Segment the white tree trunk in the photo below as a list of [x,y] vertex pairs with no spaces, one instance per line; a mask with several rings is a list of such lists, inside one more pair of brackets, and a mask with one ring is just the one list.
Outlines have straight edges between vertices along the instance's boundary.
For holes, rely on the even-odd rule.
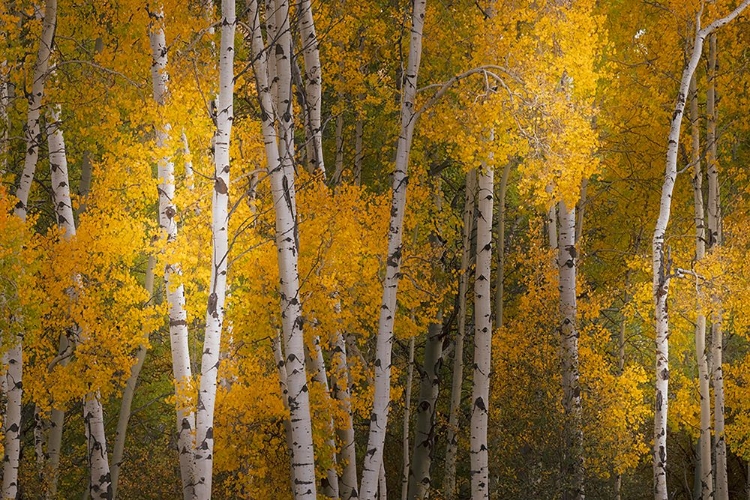
[[561,324],[560,328],[562,353],[563,406],[565,413],[565,454],[563,459],[564,475],[564,483],[563,500],[584,500],[584,472],[583,439],[581,407],[581,392],[579,380],[578,343],[576,290],[577,252],[575,244],[576,226],[575,207],[568,210],[564,202],[559,202],[558,207],[559,231],[558,258]]
[[[699,311],[696,319],[695,332],[695,344],[699,378],[700,412],[700,434],[698,448],[698,475],[700,479],[700,499],[709,500],[713,497],[713,472],[711,464],[711,402],[709,388],[709,377],[706,350],[706,317],[700,310],[700,300],[697,300],[696,306]],[[705,244],[706,238],[702,183],[703,174],[701,166],[700,139],[700,123],[696,79],[694,74],[690,84],[690,113],[692,144],[692,160],[694,171],[693,181],[694,195],[694,207],[696,235],[696,263],[700,262],[705,256]],[[702,293],[696,277],[696,292],[699,298]]]
[[[179,263],[169,262],[165,265],[164,274],[165,294],[169,309],[169,321],[170,341],[175,388],[177,393],[185,393],[185,389],[191,387],[192,375],[189,354],[189,339],[185,306],[184,285],[173,283],[180,280],[173,277],[181,275]],[[169,154],[164,151],[169,141],[170,123],[157,125],[156,136],[156,148],[164,153],[158,162],[158,175],[159,179],[158,192],[158,217],[162,235],[170,246],[175,244],[177,238],[176,207],[174,202],[175,194],[174,164]],[[193,497],[195,442],[194,444],[195,416],[192,408],[184,408],[182,402],[178,401],[176,424],[178,435],[178,449],[183,493],[185,500]],[[168,53],[163,23],[163,14],[161,10],[150,15],[156,16],[149,33],[152,61],[151,71],[153,95],[156,104],[159,108],[166,104],[168,75],[167,69]],[[183,133],[183,144],[187,143]]]
[[387,483],[386,479],[384,463],[381,463],[380,472],[378,479],[378,500],[387,500]]
[[489,399],[489,380],[491,368],[491,344],[492,336],[491,303],[492,230],[494,171],[493,166],[488,164],[481,167],[478,176],[477,202],[478,206],[477,223],[477,243],[475,293],[474,374],[473,378],[470,447],[471,460],[470,467],[472,500],[489,499],[489,480],[487,436]]
[[[275,107],[271,87],[267,52],[264,47],[257,4],[257,0],[250,0],[249,5],[249,21],[252,31],[251,40],[258,94],[261,111],[262,130],[276,216],[276,243],[278,251],[283,339],[286,353],[286,364],[292,440],[292,466],[294,477],[293,489],[295,499],[316,499],[315,463],[313,450],[309,398],[304,361],[304,342],[302,328],[301,304],[299,298],[298,251],[295,192],[294,187],[292,117],[291,111],[290,76],[291,38],[289,34],[289,6],[286,0],[277,2],[269,1],[267,5],[273,7],[266,12],[274,12],[279,34],[276,49],[276,71],[279,76],[278,95],[279,108]],[[280,134],[276,132],[274,125],[277,120],[277,108]]]
[[[281,334],[277,331],[277,335],[273,342],[273,348],[277,369],[280,391],[284,408],[288,413],[290,409],[289,405],[287,381],[287,374],[281,342]],[[284,424],[287,446],[290,460],[293,460],[292,451],[294,449],[292,431],[290,419],[285,419]],[[290,466],[290,473],[291,485],[296,484],[295,475],[295,468]]]
[[473,229],[476,192],[476,169],[466,173],[465,203],[463,213],[462,248],[462,258],[459,279],[459,293],[458,330],[455,341],[453,369],[452,376],[451,396],[445,464],[444,487],[444,495],[446,499],[451,500],[456,497],[456,464],[458,448],[458,435],[459,425],[458,421],[459,409],[461,402],[464,365],[463,360],[464,340],[466,332],[467,296],[471,263],[471,234]]
[[339,404],[345,415],[345,421],[342,427],[336,429],[337,435],[341,445],[340,451],[338,455],[338,462],[343,468],[343,472],[339,482],[339,492],[341,500],[350,500],[357,497],[357,479],[355,445],[355,437],[352,418],[351,399],[350,389],[351,385],[346,346],[343,335],[337,331],[334,336],[333,343],[332,368],[331,382],[334,398]]
[[442,310],[438,315],[435,322],[429,325],[422,367],[420,371],[420,392],[417,410],[414,445],[410,470],[408,498],[422,500],[428,497],[431,487],[431,477],[430,472],[436,439],[435,428],[435,417],[436,405],[439,392],[439,384],[440,370],[442,366]]
[[360,492],[363,500],[374,500],[377,488],[377,480],[383,459],[383,448],[386,432],[390,399],[390,378],[394,320],[397,309],[397,290],[400,273],[404,214],[406,199],[407,173],[413,133],[416,117],[414,106],[417,87],[417,78],[421,59],[422,37],[425,16],[426,0],[415,0],[413,4],[411,36],[407,68],[404,74],[401,119],[392,189],[393,193],[390,216],[386,269],[378,328],[374,367],[375,379],[374,406],[371,414],[369,434],[364,460]]
[[297,0],[297,14],[298,24],[302,45],[302,51],[305,68],[305,89],[308,121],[306,125],[308,141],[312,140],[312,148],[313,156],[308,158],[311,171],[320,171],[325,178],[326,172],[323,158],[321,113],[322,101],[321,65],[320,61],[317,36],[314,23],[311,0]]
[[236,21],[234,0],[222,0],[222,12],[219,75],[219,95],[217,107],[214,160],[215,164],[214,187],[212,201],[212,263],[203,352],[202,356],[200,385],[197,403],[195,465],[195,495],[198,500],[208,500],[211,496],[214,438],[213,420],[216,397],[221,335],[224,316],[228,255],[228,226],[229,222],[228,193],[230,182],[230,161],[229,150],[233,117],[234,75],[233,68]]
[[84,400],[84,422],[88,447],[88,457],[90,470],[89,485],[90,496],[94,499],[112,499],[111,477],[107,453],[106,439],[104,432],[104,424],[103,409],[98,392],[86,396]]
[[402,446],[403,458],[402,485],[401,500],[407,500],[408,496],[409,477],[410,465],[410,450],[409,445],[410,429],[411,399],[413,376],[415,343],[415,339],[413,336],[409,342],[409,349],[407,375],[405,388],[404,405],[405,403],[402,430]]
[[655,306],[656,340],[656,385],[654,429],[653,467],[654,479],[654,500],[668,500],[666,475],[667,465],[667,442],[668,384],[669,373],[668,354],[668,322],[667,303],[671,264],[664,246],[665,238],[671,210],[671,200],[677,174],[677,156],[681,125],[690,83],[701,56],[706,36],[733,20],[750,4],[750,0],[744,0],[734,11],[704,28],[700,29],[700,14],[697,18],[696,29],[692,53],[682,75],[669,133],[665,175],[662,190],[659,214],[654,232],[652,243],[652,252],[653,294]]

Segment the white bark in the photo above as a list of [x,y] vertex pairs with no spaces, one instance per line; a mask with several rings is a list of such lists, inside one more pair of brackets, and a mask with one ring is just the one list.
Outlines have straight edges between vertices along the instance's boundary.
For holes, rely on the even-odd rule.
[[[697,300],[696,306],[699,311],[696,319],[695,332],[695,346],[699,377],[700,413],[700,433],[698,447],[698,476],[700,480],[700,499],[709,500],[713,497],[713,472],[711,464],[711,404],[709,388],[709,377],[706,350],[706,317],[700,310],[700,300]],[[700,141],[700,129],[697,88],[695,75],[692,76],[690,86],[690,113],[692,144],[692,155],[691,160],[694,170],[693,182],[694,194],[694,206],[696,237],[696,263],[700,262],[705,256],[705,244],[706,238],[702,183],[703,174],[701,166]],[[702,293],[696,277],[696,292],[699,298]]]
[[195,495],[198,500],[210,499],[211,494],[214,439],[213,422],[219,364],[220,342],[224,316],[228,254],[228,227],[229,221],[228,196],[230,165],[229,147],[233,117],[234,74],[233,70],[236,21],[234,0],[222,0],[222,10],[219,76],[219,95],[217,109],[214,160],[215,164],[214,187],[212,201],[212,261],[209,298],[207,305],[206,324],[201,366],[201,377],[197,403],[195,465],[194,475]]
[[[128,424],[131,413],[132,404],[139,375],[145,361],[147,350],[146,345],[140,345],[136,353],[136,362],[131,369],[131,373],[126,383],[121,402],[112,456],[111,472],[112,480],[112,498],[116,500],[120,474],[123,458]],[[151,255],[148,261],[144,287],[148,293],[149,297],[153,297],[155,269],[156,259]]]
[[332,362],[331,384],[334,398],[339,404],[345,415],[345,420],[343,426],[336,429],[341,448],[337,458],[343,468],[343,472],[339,482],[339,492],[341,500],[349,500],[358,496],[357,489],[357,479],[355,445],[355,437],[352,418],[351,399],[351,382],[347,359],[346,343],[341,332],[336,332],[334,336]]
[[[184,286],[179,282],[180,268],[179,263],[169,262],[165,265],[164,274],[165,295],[169,308],[169,328],[175,389],[178,394],[191,385],[192,375],[189,354],[187,318],[185,303]],[[168,245],[175,245],[178,232],[176,220],[174,164],[169,154],[165,153],[158,161],[158,200],[159,204],[158,211],[159,225]],[[178,400],[176,423],[181,477],[184,498],[188,499],[193,497],[195,443],[193,435],[195,431],[195,415],[192,408],[184,408]],[[163,23],[163,14],[161,11],[150,14],[156,18],[149,31],[152,62],[151,71],[153,95],[156,104],[159,108],[166,104],[168,75],[167,69],[168,53]],[[170,123],[157,125],[156,136],[156,148],[162,152],[167,147],[169,140]],[[183,133],[183,145],[187,143]]]
[[381,463],[380,469],[380,473],[378,477],[378,500],[387,500],[387,483],[386,479],[384,463]]
[[408,61],[404,75],[401,120],[392,188],[393,194],[390,216],[386,269],[378,328],[374,368],[375,376],[374,402],[370,420],[369,436],[364,459],[360,492],[363,500],[374,500],[377,487],[377,479],[383,459],[383,447],[385,439],[390,399],[390,382],[393,328],[397,306],[396,296],[400,272],[403,225],[408,177],[407,172],[416,115],[414,107],[417,87],[417,77],[421,60],[422,34],[425,18],[426,0],[415,0],[413,4],[411,36]]
[[472,254],[471,253],[471,234],[473,230],[476,189],[476,170],[470,170],[466,176],[465,203],[463,213],[462,259],[459,280],[459,294],[458,331],[455,341],[451,396],[445,465],[444,486],[443,490],[446,499],[451,500],[456,497],[456,461],[458,449],[458,417],[461,400],[464,368],[463,358],[464,338],[466,333],[467,297]]
[[324,165],[322,143],[322,124],[321,120],[322,94],[321,68],[318,45],[318,41],[314,23],[311,0],[297,0],[297,12],[298,24],[302,45],[302,51],[305,68],[305,87],[308,121],[306,125],[308,130],[307,136],[312,142],[312,148],[313,156],[308,158],[311,171],[320,171],[324,177],[327,172]]
[[436,437],[435,432],[435,418],[436,404],[439,392],[439,378],[442,365],[442,312],[439,312],[436,321],[429,326],[425,348],[422,368],[420,372],[420,391],[415,430],[414,446],[410,469],[408,498],[422,500],[428,497],[431,487],[431,477],[430,472]]
[[409,475],[410,467],[410,450],[409,445],[410,427],[411,399],[414,363],[415,339],[413,336],[409,342],[409,349],[407,375],[405,390],[405,402],[402,433],[403,466],[402,479],[402,489],[401,496],[402,500],[407,500],[408,496]]
[[563,461],[564,488],[563,499],[572,500],[584,500],[584,472],[583,439],[581,407],[581,393],[579,380],[578,343],[576,290],[577,252],[575,244],[576,226],[575,207],[568,210],[564,202],[559,202],[558,207],[559,231],[558,258],[561,324],[560,328],[562,359],[563,403],[565,414],[565,435],[566,443]]
[[470,468],[472,500],[489,499],[489,479],[487,437],[491,359],[492,324],[491,317],[491,276],[492,242],[493,192],[494,170],[490,164],[482,166],[478,174],[477,208],[477,243],[475,291],[474,373],[473,378],[470,447]]
[[667,445],[666,440],[667,428],[669,367],[668,360],[668,323],[667,302],[669,283],[670,264],[664,247],[666,232],[670,216],[672,195],[677,174],[677,158],[681,124],[690,82],[700,59],[706,36],[733,20],[750,4],[750,0],[744,0],[734,11],[704,28],[700,28],[700,12],[697,17],[696,30],[692,53],[682,75],[669,133],[665,175],[662,190],[659,214],[653,236],[652,247],[653,294],[655,305],[656,341],[656,387],[654,429],[653,467],[654,479],[654,500],[668,500],[666,475],[667,463]]
[[[249,4],[249,21],[252,31],[251,40],[258,94],[261,111],[261,121],[276,216],[276,243],[278,251],[283,340],[286,353],[286,364],[292,440],[292,467],[295,479],[293,485],[295,499],[312,499],[316,498],[315,467],[312,439],[309,398],[304,361],[304,342],[302,328],[301,304],[299,298],[298,247],[293,160],[293,139],[290,86],[291,38],[289,34],[289,6],[286,0],[267,2],[267,12],[274,12],[278,30],[278,42],[275,49],[276,72],[279,77],[277,109],[273,99],[267,53],[264,47],[260,24],[257,1],[251,0]],[[280,134],[274,129],[278,119]]]
[[88,457],[90,470],[89,485],[90,497],[94,499],[112,499],[111,477],[107,454],[106,440],[104,432],[104,419],[102,406],[98,392],[86,396],[84,400],[84,422],[88,447]]
[[[711,344],[712,378],[714,389],[714,424],[715,436],[714,451],[716,472],[715,477],[716,485],[715,500],[729,500],[727,465],[727,455],[724,431],[724,398],[723,367],[722,304],[718,294],[712,294],[712,340]],[[717,158],[717,143],[718,139],[716,131],[717,116],[715,83],[716,73],[716,34],[712,33],[709,40],[709,73],[707,101],[708,178],[708,209],[709,251],[722,244],[720,188]]]
[[0,154],[2,154],[2,166],[0,166],[0,176],[4,176],[7,171],[9,146],[8,140],[11,126],[8,110],[10,103],[10,79],[7,71],[7,61],[3,60],[0,64],[0,120],[2,123],[3,131],[0,140],[3,144],[0,147]]
[[[287,382],[287,374],[281,342],[280,332],[277,332],[277,335],[273,342],[273,348],[278,374],[280,391],[284,408],[288,413],[290,409],[289,404]],[[285,434],[289,456],[293,461],[292,452],[293,448],[294,450],[291,423],[289,419],[284,419]],[[295,469],[290,467],[291,486],[296,483],[295,476]]]

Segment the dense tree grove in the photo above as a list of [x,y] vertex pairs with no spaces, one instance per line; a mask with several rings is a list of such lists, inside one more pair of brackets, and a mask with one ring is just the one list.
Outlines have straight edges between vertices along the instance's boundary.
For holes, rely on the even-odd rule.
[[249,0],[133,1],[5,0],[0,7],[0,383],[3,499],[379,499],[711,499],[750,498],[750,177],[750,0],[363,0]]

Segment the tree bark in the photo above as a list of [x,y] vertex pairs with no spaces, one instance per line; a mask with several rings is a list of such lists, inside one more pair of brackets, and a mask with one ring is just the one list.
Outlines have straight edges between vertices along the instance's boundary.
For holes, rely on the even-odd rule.
[[214,161],[215,165],[214,186],[212,201],[212,238],[213,242],[210,290],[207,307],[204,347],[201,363],[201,376],[197,403],[195,465],[195,495],[198,500],[208,500],[211,496],[214,437],[213,422],[219,364],[220,344],[224,315],[228,254],[228,226],[229,222],[228,199],[228,190],[230,183],[230,159],[229,150],[233,116],[234,77],[233,66],[235,49],[234,44],[236,21],[234,0],[222,0],[222,10],[219,76],[219,92],[216,121]]
[[411,37],[407,67],[404,74],[401,119],[392,189],[393,194],[391,206],[385,277],[380,311],[374,368],[375,374],[375,388],[373,409],[371,414],[368,440],[364,460],[360,492],[363,500],[374,500],[377,488],[377,479],[383,459],[383,448],[385,439],[390,399],[390,382],[393,328],[397,306],[396,296],[400,274],[404,214],[406,199],[407,173],[416,115],[414,107],[417,87],[417,78],[421,59],[422,37],[425,16],[426,0],[414,0],[413,4]]
[[562,200],[558,205],[559,233],[558,258],[561,324],[560,328],[562,353],[563,408],[565,412],[565,431],[566,445],[563,460],[564,482],[563,500],[584,500],[584,472],[583,437],[581,407],[581,392],[579,380],[579,367],[576,290],[577,266],[577,252],[575,243],[576,227],[575,207],[568,209]]
[[402,432],[403,467],[402,478],[402,487],[401,496],[402,500],[407,500],[408,496],[410,462],[411,458],[409,448],[411,408],[411,399],[414,363],[415,339],[413,336],[409,342],[409,347],[407,376],[405,388],[405,402]]
[[446,499],[453,500],[456,495],[456,466],[458,447],[458,434],[459,426],[458,419],[462,393],[463,375],[464,368],[463,359],[464,341],[466,332],[467,298],[472,254],[471,249],[471,236],[473,229],[475,200],[476,196],[476,169],[466,173],[465,203],[463,212],[462,251],[462,258],[459,279],[459,295],[458,330],[455,341],[452,378],[451,396],[445,464],[444,493]]
[[351,379],[348,366],[346,344],[343,336],[339,330],[334,334],[333,347],[331,378],[334,399],[337,401],[345,416],[343,426],[338,427],[336,431],[341,448],[337,458],[343,469],[342,475],[339,481],[339,492],[341,500],[350,500],[358,496],[355,445],[355,437],[352,418],[351,399]]
[[325,178],[326,172],[323,156],[322,141],[322,124],[321,120],[322,94],[321,65],[320,61],[317,36],[314,23],[311,0],[297,0],[297,14],[298,24],[302,45],[302,52],[305,68],[305,88],[308,123],[306,122],[307,140],[311,142],[311,149],[312,155],[308,157],[311,172],[320,172]]
[[496,242],[497,250],[497,270],[495,284],[495,329],[503,327],[504,276],[505,250],[505,202],[506,198],[508,177],[513,164],[512,162],[508,162],[505,166],[502,174],[499,189],[497,228]]
[[472,500],[489,499],[488,443],[487,438],[489,399],[489,388],[491,365],[492,324],[491,319],[491,271],[492,249],[493,188],[494,174],[493,165],[482,165],[478,175],[477,251],[476,259],[475,300],[474,374],[473,380],[470,449],[471,458],[470,465]]

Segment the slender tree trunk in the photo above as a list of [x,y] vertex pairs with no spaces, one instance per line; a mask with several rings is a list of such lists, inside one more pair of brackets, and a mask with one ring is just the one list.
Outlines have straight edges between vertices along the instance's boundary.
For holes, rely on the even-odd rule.
[[[185,303],[184,286],[175,277],[181,274],[179,264],[168,260],[164,270],[164,284],[166,300],[169,306],[169,327],[175,390],[178,395],[176,424],[178,435],[178,447],[183,494],[185,499],[193,498],[194,471],[193,462],[195,451],[194,437],[195,427],[195,415],[191,407],[186,408],[181,398],[192,386],[192,377],[189,353],[187,318]],[[157,125],[156,136],[156,148],[163,154],[158,162],[158,175],[159,225],[168,247],[174,247],[178,232],[176,220],[174,162],[165,150],[169,142],[170,123]],[[150,14],[155,19],[150,28],[149,36],[153,63],[151,69],[153,95],[156,106],[160,108],[166,105],[168,75],[167,71],[168,53],[164,29],[163,11]]]
[[341,500],[350,500],[358,496],[355,445],[355,438],[352,418],[351,399],[351,382],[347,359],[347,350],[343,335],[338,331],[334,334],[333,344],[332,367],[331,383],[334,397],[345,416],[343,425],[335,429],[340,443],[340,451],[338,455],[338,463],[343,467],[343,472],[339,482],[339,492]]
[[322,124],[321,120],[322,98],[321,64],[319,55],[318,42],[314,23],[311,0],[297,0],[297,12],[298,26],[302,43],[302,52],[305,68],[305,88],[308,122],[306,126],[308,133],[308,141],[312,141],[313,156],[308,158],[311,172],[320,171],[325,178],[326,172],[323,158],[322,139]]
[[[40,119],[45,82],[47,77],[56,25],[57,4],[56,0],[47,0],[42,29],[33,75],[32,88],[28,98],[28,114],[24,137],[25,141],[25,152],[24,165],[16,193],[18,201],[13,214],[22,220],[26,221],[28,200],[39,154],[39,147],[41,142]],[[21,332],[15,339],[4,358],[8,365],[5,375],[5,381],[2,385],[7,403],[3,423],[4,436],[3,491],[4,498],[16,498],[19,492],[18,473],[20,455],[23,361],[23,336]],[[8,99],[7,88],[4,84],[6,90],[5,101]]]
[[565,202],[559,202],[558,207],[559,231],[558,256],[561,324],[560,329],[562,353],[563,405],[565,413],[565,425],[566,449],[563,461],[564,473],[564,500],[584,500],[584,472],[583,437],[581,407],[581,393],[579,377],[578,341],[576,292],[577,252],[575,244],[576,225],[575,208],[567,209]]
[[426,0],[414,0],[412,18],[411,38],[407,68],[404,74],[401,119],[392,189],[393,195],[391,207],[385,277],[377,337],[375,363],[375,384],[374,403],[370,421],[369,435],[364,460],[360,492],[364,500],[374,500],[377,487],[377,478],[383,459],[383,448],[385,439],[390,399],[390,382],[393,328],[397,306],[396,297],[400,272],[403,226],[406,197],[407,173],[416,113],[414,106],[421,55],[423,29],[425,16]]
[[403,423],[402,430],[403,470],[402,475],[402,487],[401,496],[402,500],[407,500],[408,496],[410,461],[411,458],[409,444],[410,429],[411,407],[411,398],[413,378],[415,339],[413,336],[409,342],[409,349],[407,375],[405,390],[405,402]]
[[654,500],[668,500],[666,475],[667,465],[667,445],[666,441],[667,429],[669,365],[668,360],[668,336],[669,332],[667,306],[671,263],[664,245],[671,209],[671,200],[677,174],[677,156],[681,125],[690,83],[701,56],[705,39],[709,35],[735,18],[750,4],[750,0],[744,0],[736,9],[726,16],[715,21],[705,28],[700,29],[700,16],[698,16],[692,53],[682,75],[676,103],[671,121],[664,178],[659,213],[652,241],[653,294],[655,306],[656,340],[656,385],[654,429],[653,467],[654,477]]
[[332,181],[333,185],[338,185],[341,181],[344,165],[344,113],[340,112],[336,118],[335,145],[336,149],[335,153],[335,169]]
[[210,290],[207,306],[204,346],[201,364],[201,374],[197,405],[195,464],[195,495],[198,500],[211,499],[214,436],[213,422],[219,364],[220,344],[224,316],[228,255],[228,227],[229,221],[228,196],[230,165],[229,151],[233,114],[234,78],[233,66],[235,49],[234,44],[236,21],[234,0],[222,0],[222,10],[219,81],[219,94],[217,110],[215,140],[215,180],[212,202],[212,238],[213,242]]
[[3,129],[0,139],[2,145],[0,151],[2,158],[0,169],[0,176],[6,175],[8,163],[9,144],[8,140],[11,126],[10,117],[8,110],[10,106],[10,77],[7,68],[7,61],[4,59],[0,65],[0,119]]
[[508,177],[513,164],[512,162],[508,162],[505,166],[502,174],[499,189],[498,211],[496,243],[497,249],[497,270],[495,284],[495,329],[499,328],[503,326],[504,273],[505,253],[505,202],[506,198]]
[[[275,21],[278,31],[275,53],[276,69],[279,81],[278,90],[278,106],[274,105],[271,85],[269,58],[263,44],[257,1],[251,0],[249,4],[249,21],[252,31],[252,48],[257,86],[262,118],[261,122],[276,214],[276,235],[281,293],[282,327],[286,358],[292,441],[292,466],[295,478],[293,485],[295,499],[314,499],[316,495],[315,470],[309,400],[304,361],[304,342],[302,328],[301,305],[299,299],[298,246],[294,181],[291,101],[288,88],[290,83],[291,38],[289,34],[288,3],[284,0],[268,2],[266,12],[276,12]],[[277,119],[281,133],[277,134],[274,125]],[[269,30],[268,35],[271,41],[273,32]]]
[[[719,294],[715,293],[712,295],[711,338],[712,379],[714,388],[714,424],[715,434],[714,453],[716,464],[716,483],[715,500],[729,500],[726,444],[724,432],[724,406],[723,361],[722,306]],[[715,87],[717,59],[716,33],[712,33],[709,39],[709,73],[707,99],[708,185],[708,207],[709,251],[720,246],[722,242],[720,188],[717,158],[717,138],[716,130],[717,116]]]
[[[113,447],[111,471],[112,481],[112,498],[116,500],[120,473],[123,460],[128,424],[131,413],[132,402],[134,397],[139,375],[144,363],[146,357],[147,349],[145,345],[140,345],[136,353],[136,362],[131,369],[131,373],[126,383],[121,402],[114,445]],[[146,272],[144,288],[147,290],[149,297],[153,297],[153,293],[156,261],[155,256],[149,256]]]
[[387,485],[385,469],[384,462],[380,465],[380,473],[378,477],[378,500],[387,500]]
[[474,289],[475,295],[474,379],[473,379],[470,447],[471,459],[470,467],[472,500],[489,499],[488,443],[487,438],[491,360],[492,324],[491,319],[491,282],[493,191],[494,171],[492,165],[483,165],[478,174],[478,194],[476,276]]
[[363,135],[364,121],[361,116],[358,115],[355,124],[355,146],[354,169],[354,181],[357,186],[361,185],[362,170],[363,164]]
[[89,490],[91,498],[112,500],[112,492],[111,477],[107,453],[106,438],[104,432],[104,421],[102,404],[98,392],[87,395],[84,400],[84,422],[88,447],[88,458],[90,470],[89,483]]
[[423,500],[428,496],[432,482],[430,472],[436,437],[435,432],[435,416],[436,404],[439,392],[439,384],[440,370],[442,366],[442,311],[440,311],[435,322],[429,326],[422,367],[420,371],[420,393],[417,411],[414,446],[410,469],[409,488],[408,498]]
[[452,500],[456,497],[456,466],[458,447],[458,436],[459,426],[458,421],[459,409],[461,402],[464,366],[463,361],[463,350],[466,331],[467,300],[471,261],[471,234],[473,229],[477,171],[473,169],[466,174],[465,204],[463,212],[462,251],[462,258],[459,279],[459,297],[458,330],[455,342],[451,396],[445,465],[444,488],[445,499]]
[[[698,311],[695,327],[695,344],[699,378],[700,412],[700,434],[698,446],[698,475],[700,483],[700,499],[709,500],[713,497],[713,473],[711,463],[711,405],[709,387],[709,377],[706,350],[706,318],[701,309],[701,301],[697,300],[696,306]],[[692,144],[692,160],[694,171],[693,181],[694,195],[694,207],[696,234],[696,263],[700,262],[705,256],[705,246],[706,238],[702,183],[703,174],[701,166],[700,139],[700,129],[697,88],[695,75],[692,76],[690,87],[690,113]],[[703,294],[696,277],[696,291],[698,298]]]
[[578,243],[582,235],[584,217],[585,213],[585,209],[587,202],[587,198],[588,178],[584,178],[581,182],[579,203],[577,203],[576,214],[577,214],[575,226],[575,242]]
[[[289,405],[287,379],[287,372],[281,342],[281,337],[279,332],[273,342],[273,349],[276,362],[282,401],[285,411],[289,412],[290,408]],[[294,448],[291,423],[290,419],[286,418],[284,422],[285,433],[289,457],[293,460],[292,452]],[[294,467],[290,467],[291,486],[296,483]]]

